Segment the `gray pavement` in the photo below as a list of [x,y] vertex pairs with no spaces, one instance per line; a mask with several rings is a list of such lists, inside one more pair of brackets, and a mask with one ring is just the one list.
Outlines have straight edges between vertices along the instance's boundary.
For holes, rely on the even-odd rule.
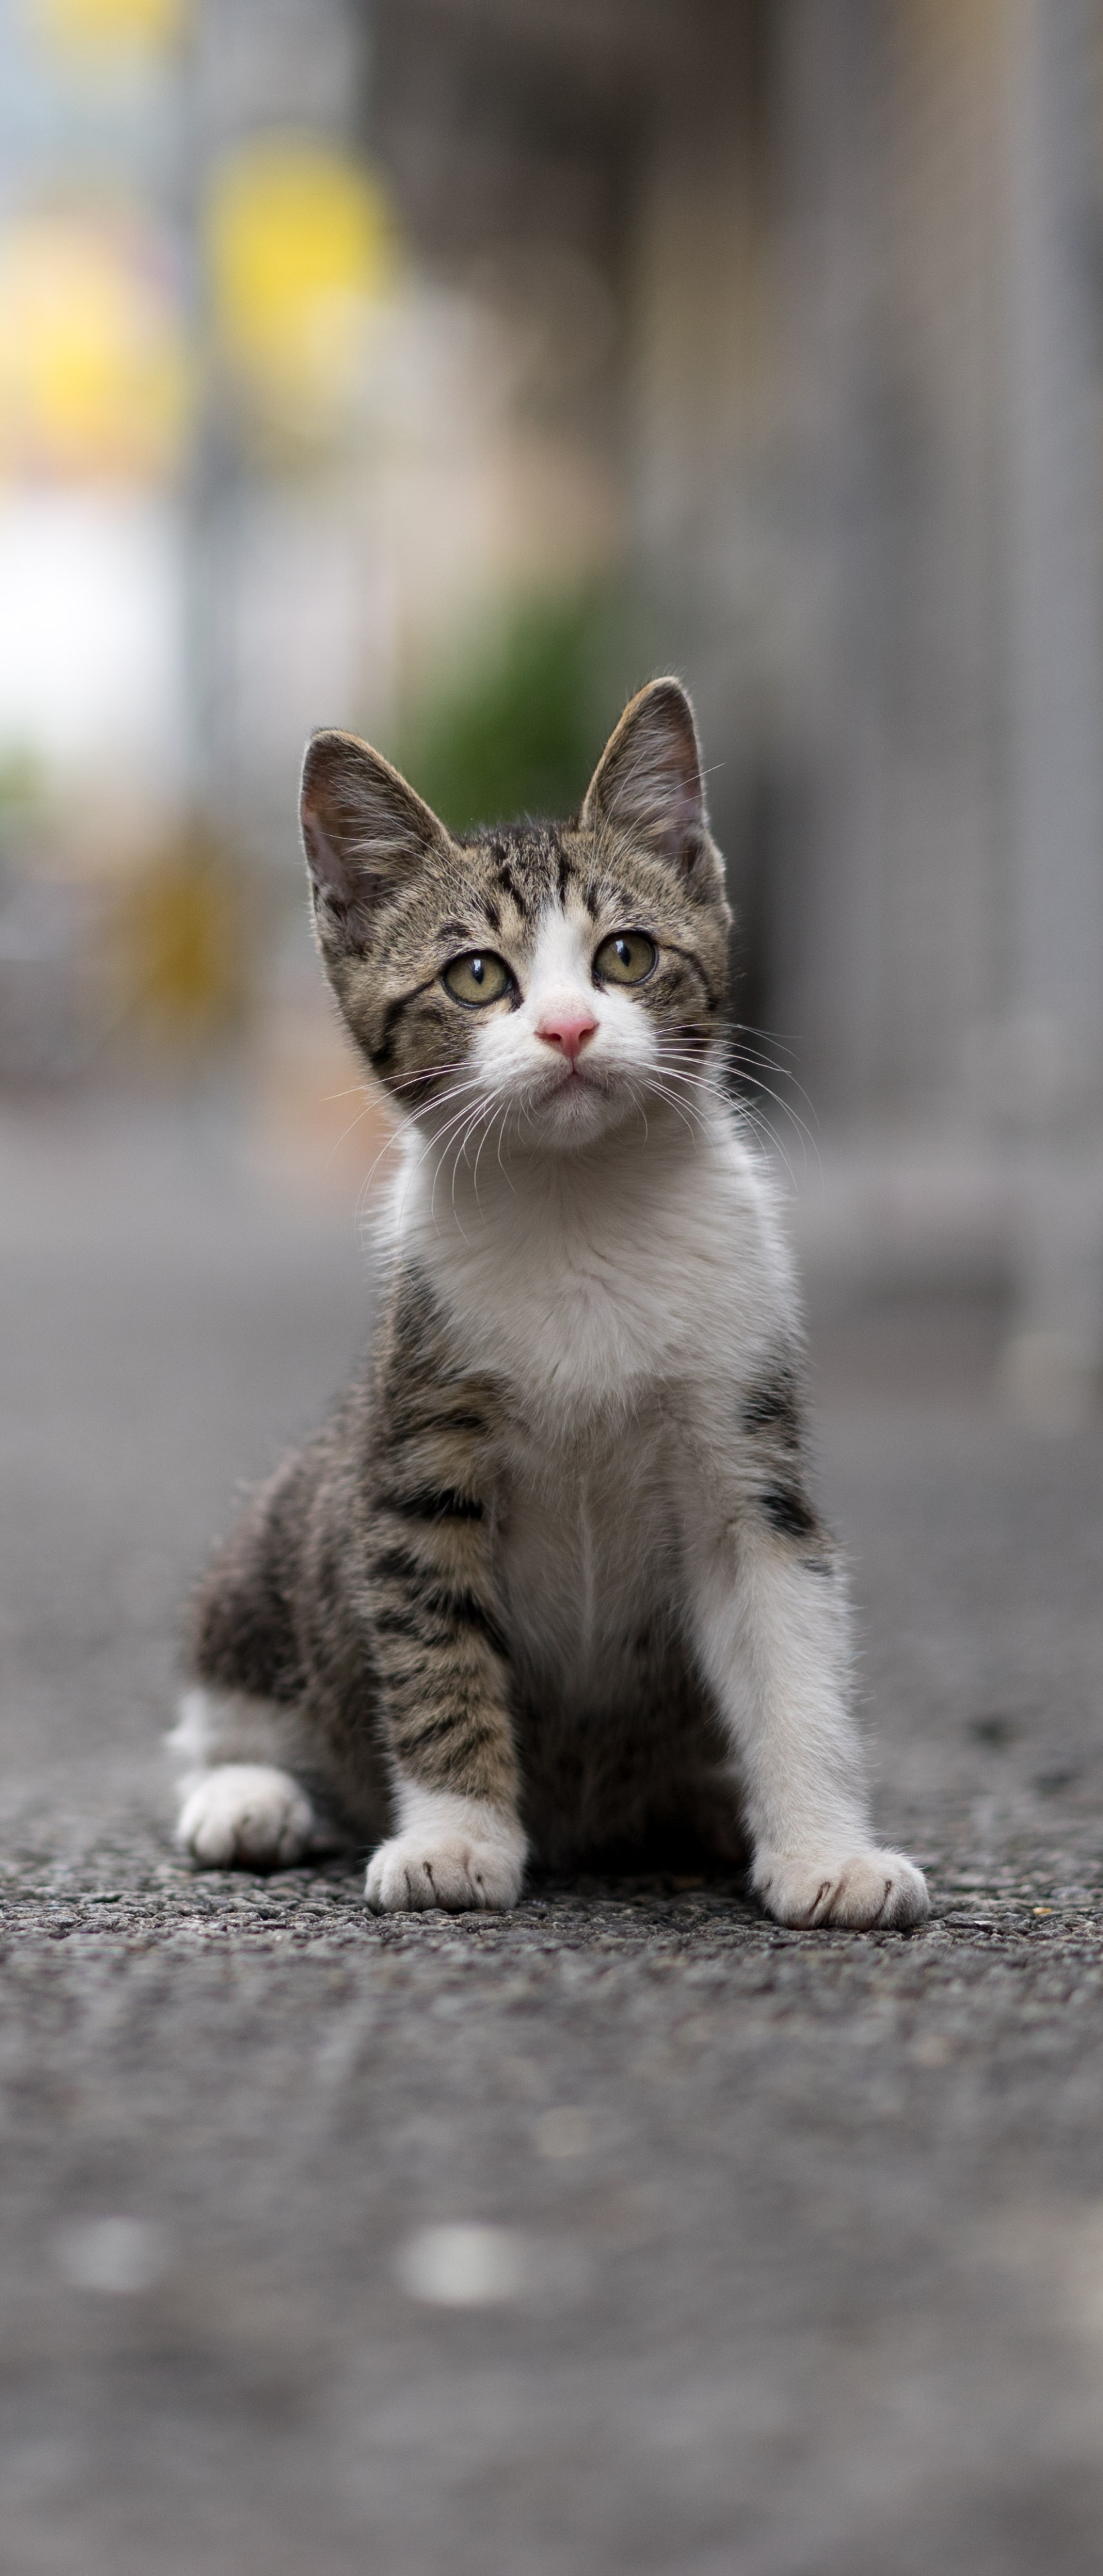
[[931,1867],[936,1918],[915,1937],[787,1934],[762,1922],[734,1884],[679,1878],[539,1883],[513,1918],[367,1920],[351,1863],[260,1882],[189,1875],[170,1854],[159,1754],[179,1602],[242,1478],[262,1472],[339,1383],[364,1329],[367,1291],[346,1205],[262,1188],[218,1102],[190,1115],[28,1108],[0,1118],[1,1631],[4,1655],[0,2565],[15,2576],[485,2576],[913,2576],[1094,2575],[1103,2554],[1103,1620],[1100,1431],[1048,1442],[1004,1427],[990,1404],[977,1318],[824,1320],[822,1495],[854,1553],[885,1824]]

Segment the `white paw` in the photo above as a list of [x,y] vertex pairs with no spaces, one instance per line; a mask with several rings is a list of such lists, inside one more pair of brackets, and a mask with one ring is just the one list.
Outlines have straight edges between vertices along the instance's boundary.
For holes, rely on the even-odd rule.
[[789,1927],[903,1928],[924,1920],[930,1911],[925,1876],[912,1862],[893,1850],[873,1847],[842,1858],[837,1854],[790,1857],[766,1852],[758,1854],[753,1871],[753,1885],[766,1911],[778,1922]]
[[388,1840],[374,1853],[367,1872],[365,1898],[372,1910],[384,1912],[437,1908],[454,1911],[509,1908],[518,1900],[523,1876],[524,1854],[505,1842],[478,1838],[461,1832],[445,1833],[413,1829]]
[[241,1763],[216,1766],[196,1778],[184,1798],[176,1830],[177,1845],[206,1867],[267,1869],[291,1865],[316,1843],[316,1821],[308,1797],[289,1773],[267,1765]]

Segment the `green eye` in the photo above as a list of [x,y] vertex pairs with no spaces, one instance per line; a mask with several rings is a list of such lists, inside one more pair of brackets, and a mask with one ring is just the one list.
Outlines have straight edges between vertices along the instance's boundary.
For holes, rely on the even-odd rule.
[[594,971],[605,980],[623,984],[641,983],[652,971],[657,961],[657,949],[651,939],[641,932],[615,933],[601,943],[594,960]]
[[443,980],[447,990],[458,1001],[468,1007],[485,1005],[501,999],[511,988],[513,980],[503,960],[492,953],[475,952],[452,960],[443,971]]

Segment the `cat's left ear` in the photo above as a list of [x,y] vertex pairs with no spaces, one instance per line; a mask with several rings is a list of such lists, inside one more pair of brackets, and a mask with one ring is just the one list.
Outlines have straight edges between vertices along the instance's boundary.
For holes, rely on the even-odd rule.
[[716,884],[717,860],[709,835],[700,750],[692,707],[685,689],[675,677],[653,680],[630,701],[608,743],[589,786],[580,817],[582,828],[621,833],[675,869],[702,895]]

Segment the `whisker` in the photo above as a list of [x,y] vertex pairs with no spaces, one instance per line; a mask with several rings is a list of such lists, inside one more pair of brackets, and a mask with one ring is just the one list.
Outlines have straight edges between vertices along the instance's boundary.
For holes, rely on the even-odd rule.
[[[456,1207],[455,1193],[459,1162],[466,1159],[467,1148],[471,1137],[486,1117],[492,1113],[486,1108],[479,1105],[471,1115],[465,1128],[459,1145],[453,1154],[452,1162],[451,1200],[453,1217],[466,1243],[467,1237]],[[475,1172],[475,1198],[478,1205],[477,1182],[477,1154]]]
[[721,1108],[728,1106],[728,1094],[714,1076],[700,1073],[696,1066],[688,1065],[663,1053],[658,1059],[658,1071],[705,1094]]
[[645,1108],[642,1098],[638,1094],[632,1081],[628,1078],[626,1086],[634,1103],[643,1119],[645,1145],[649,1138],[650,1131]]
[[670,1091],[660,1082],[656,1080],[651,1085],[653,1095],[666,1101],[687,1126],[695,1142],[697,1132],[707,1136],[707,1131],[703,1122],[690,1103],[679,1101],[674,1093]]
[[[487,1143],[487,1136],[490,1136],[490,1122],[482,1130],[477,1149],[474,1153],[474,1172],[472,1172],[472,1190],[474,1190],[474,1206],[479,1206],[479,1159],[482,1159],[482,1146]],[[497,1110],[487,1110],[487,1122],[497,1117]]]
[[473,1176],[473,1185],[476,1205],[479,1206],[478,1189],[478,1170],[482,1152],[500,1113],[493,1103],[490,1106],[490,1121],[479,1143],[476,1155]]
[[[787,1118],[797,1131],[802,1140],[806,1165],[809,1152],[814,1156],[817,1167],[821,1168],[821,1162],[818,1141],[803,1118],[770,1085],[760,1082],[755,1086],[763,1098],[773,1101],[783,1117]],[[778,1139],[778,1151],[783,1150]]]
[[758,1028],[750,1024],[728,1021],[728,1027],[735,1033],[750,1036],[764,1045],[779,1048],[783,1053],[792,1054],[796,1052],[801,1041],[797,1038],[787,1039],[777,1032]]
[[[367,1203],[372,1183],[381,1161],[396,1148],[404,1148],[417,1125],[417,1109],[410,1108],[400,1115],[397,1125],[381,1146],[359,1188],[353,1219],[358,1241],[362,1250],[367,1222]],[[392,1088],[403,1091],[458,1071],[454,1063],[419,1068],[397,1080]],[[476,1086],[475,1077],[465,1076],[462,1080],[434,1098],[432,1106],[437,1110],[447,1107],[451,1101],[467,1098]],[[415,1175],[435,1143],[440,1141],[439,1136],[429,1138],[413,1169]],[[352,1133],[365,1111],[361,1111],[344,1134]],[[405,1204],[405,1192],[397,1214],[400,1223]],[[365,1110],[372,1105],[370,1091],[365,1103]],[[343,1135],[331,1150],[331,1155],[344,1140]]]
[[748,1102],[742,1102],[737,1113],[754,1137],[758,1150],[767,1158],[776,1157],[784,1166],[790,1185],[795,1192],[797,1187],[796,1178],[787,1150],[764,1115]]
[[[741,1101],[736,1106],[736,1114],[754,1136],[760,1149],[777,1155],[783,1164],[793,1188],[797,1186],[791,1162],[783,1143],[763,1117],[749,1101]],[[732,1104],[710,1079],[675,1062],[664,1054],[661,1063],[668,1080],[704,1094],[718,1106],[731,1110]],[[657,1078],[651,1087],[675,1106],[674,1099]],[[695,1112],[698,1125],[706,1132],[699,1114]]]
[[[332,1145],[326,1158],[326,1169],[340,1148],[375,1105],[370,1095],[362,1098],[362,1105],[356,1115]],[[334,1099],[350,1096],[347,1094],[332,1095]]]
[[477,1101],[474,1111],[469,1106],[470,1093],[477,1087],[473,1080],[457,1088],[468,1095],[442,1129],[430,1136],[411,1176],[415,1177],[427,1156],[435,1147],[439,1148],[433,1178],[430,1202],[430,1214],[435,1227],[435,1193],[441,1171],[451,1155],[453,1163],[453,1188],[456,1163],[465,1146],[467,1137],[481,1113],[482,1103]]
[[[749,1078],[755,1092],[764,1100],[771,1100],[783,1117],[789,1121],[800,1136],[806,1159],[810,1150],[819,1166],[819,1149],[816,1137],[794,1105],[756,1073]],[[695,1061],[692,1075],[687,1068],[688,1050],[662,1047],[661,1061],[665,1069],[678,1072],[680,1079],[708,1080],[697,1073]],[[792,1179],[792,1167],[780,1140],[769,1121],[762,1130],[756,1120],[755,1133],[762,1132],[781,1157]],[[778,1073],[783,1080],[791,1079],[786,1069],[771,1064],[766,1069]],[[737,1106],[745,1113],[748,1105],[744,1097]]]
[[508,1123],[512,1110],[513,1104],[507,1101],[502,1113],[503,1122],[496,1149],[498,1164],[512,1194],[516,1195],[515,1187],[502,1160],[502,1147],[508,1127]]
[[354,1227],[358,1228],[366,1217],[366,1202],[379,1164],[390,1151],[404,1143],[405,1139],[402,1126],[399,1126],[386,1138],[360,1184],[354,1214]]
[[[773,1033],[757,1030],[746,1024],[728,1023],[727,1040],[729,1059],[733,1066],[755,1065],[775,1074],[803,1098],[812,1118],[816,1117],[815,1105],[791,1065],[784,1065],[776,1061],[776,1051],[792,1056],[795,1050],[793,1046]],[[757,1041],[753,1049],[742,1043],[747,1037]]]
[[[733,1072],[738,1075],[745,1074],[752,1065],[757,1070],[746,1075],[751,1084],[758,1084],[759,1072],[771,1073],[790,1086],[804,1101],[813,1119],[817,1116],[814,1104],[805,1089],[788,1067],[779,1066],[770,1059],[739,1050],[732,1052],[729,1060]],[[788,1114],[796,1120],[799,1114],[790,1103],[775,1095]]]
[[[436,1148],[440,1148],[433,1180],[430,1204],[430,1213],[435,1226],[435,1193],[437,1180],[448,1150],[446,1141],[451,1131],[461,1126],[468,1114],[466,1099],[460,1108],[438,1133],[430,1135],[407,1178],[407,1184],[399,1205],[397,1221],[401,1224],[410,1183],[415,1179],[428,1155]],[[457,1091],[469,1093],[475,1084],[470,1081],[457,1087]]]
[[[441,1144],[451,1128],[459,1123],[465,1113],[467,1101],[474,1086],[471,1082],[454,1087],[452,1092],[445,1094],[437,1105],[443,1107],[451,1100],[460,1099],[462,1106],[445,1124],[443,1128],[429,1135],[423,1145],[423,1149],[414,1167],[415,1175],[435,1145]],[[405,1123],[404,1141],[411,1130],[416,1131],[417,1121],[410,1112]]]

